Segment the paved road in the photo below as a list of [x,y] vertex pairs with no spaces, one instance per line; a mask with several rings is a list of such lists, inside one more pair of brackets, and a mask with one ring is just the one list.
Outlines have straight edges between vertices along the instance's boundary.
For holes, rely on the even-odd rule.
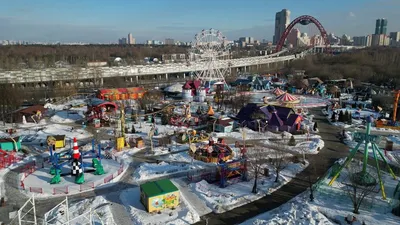
[[307,155],[307,159],[311,162],[309,166],[288,183],[270,195],[267,196],[249,204],[239,207],[227,212],[220,214],[211,213],[204,216],[201,218],[202,220],[196,224],[221,225],[228,224],[229,225],[238,224],[248,219],[275,208],[285,203],[297,195],[307,190],[309,186],[309,177],[311,178],[311,182],[315,183],[329,168],[338,159],[348,155],[348,147],[339,141],[336,134],[341,130],[331,125],[327,122],[320,109],[315,109],[312,113],[317,116],[313,119],[318,122],[320,134],[325,143],[325,147],[316,155]]

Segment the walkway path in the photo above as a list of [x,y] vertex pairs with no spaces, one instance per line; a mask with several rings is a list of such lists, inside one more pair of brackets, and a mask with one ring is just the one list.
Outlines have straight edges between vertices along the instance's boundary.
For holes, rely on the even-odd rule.
[[340,130],[338,128],[331,125],[322,114],[321,110],[317,108],[317,109],[311,111],[315,116],[314,120],[317,121],[320,133],[319,134],[325,142],[325,147],[316,155],[307,155],[307,159],[310,163],[310,165],[287,184],[271,194],[249,204],[239,207],[227,212],[219,214],[212,213],[204,216],[201,218],[202,220],[196,224],[221,225],[225,224],[230,225],[242,223],[246,220],[265,212],[276,208],[285,203],[297,195],[307,190],[309,186],[309,177],[311,178],[311,182],[315,183],[333,164],[337,159],[348,156],[348,147],[339,141],[337,134]]

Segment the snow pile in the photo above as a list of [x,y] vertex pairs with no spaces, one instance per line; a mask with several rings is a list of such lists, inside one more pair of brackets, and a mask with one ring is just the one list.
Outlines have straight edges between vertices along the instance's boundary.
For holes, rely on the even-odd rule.
[[323,214],[319,212],[317,207],[308,203],[307,200],[300,197],[296,197],[296,198],[278,208],[265,213],[258,216],[242,223],[241,225],[274,225],[278,224],[295,225],[317,225],[321,224],[328,225],[333,225],[334,223],[330,222]]
[[165,88],[164,91],[167,92],[176,93],[180,93],[182,92],[182,88],[183,84],[179,83],[175,84],[174,84]]
[[[214,184],[210,184],[204,180],[199,182],[190,184],[189,187],[198,197],[206,202],[207,206],[217,213],[221,213],[246,204],[261,198],[270,193],[278,189],[292,179],[295,175],[303,170],[308,164],[304,165],[297,163],[292,163],[280,172],[279,178],[278,182],[274,182],[276,177],[275,173],[270,174],[268,177],[259,177],[258,182],[258,193],[256,194],[251,193],[254,182],[254,178],[247,182],[239,180],[241,178],[233,178],[228,181],[232,183],[224,188],[220,188],[218,183]],[[263,165],[263,167],[267,167],[267,165]],[[271,167],[269,171],[273,171]]]
[[[90,224],[114,224],[114,222],[109,204],[111,204],[102,196],[96,196],[98,197],[83,200],[69,205],[69,216],[70,224],[86,224],[90,222]],[[47,220],[51,224],[59,225],[64,224],[67,222],[66,204],[62,204],[47,213],[46,212]],[[89,209],[94,209],[95,212],[92,216],[92,222],[89,221],[90,216]]]
[[72,111],[59,111],[55,113],[55,115],[50,118],[50,121],[54,123],[73,123],[80,120],[84,119],[85,116],[84,116],[82,112]]
[[200,220],[199,214],[193,209],[182,194],[180,196],[180,204],[175,210],[169,209],[165,209],[161,211],[161,214],[151,214],[147,212],[143,205],[140,201],[140,188],[132,188],[126,190],[121,193],[120,198],[123,203],[130,214],[132,220],[132,224],[166,224],[173,225],[194,224]]

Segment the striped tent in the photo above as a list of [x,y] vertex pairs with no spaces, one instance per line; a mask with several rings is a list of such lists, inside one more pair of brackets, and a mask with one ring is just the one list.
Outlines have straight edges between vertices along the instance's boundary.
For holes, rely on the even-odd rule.
[[281,88],[275,88],[277,89],[273,90],[273,93],[277,96],[279,96],[285,93],[285,92],[280,89]]
[[290,94],[286,93],[285,93],[281,95],[276,98],[276,100],[280,101],[281,102],[294,102],[299,100],[298,98]]

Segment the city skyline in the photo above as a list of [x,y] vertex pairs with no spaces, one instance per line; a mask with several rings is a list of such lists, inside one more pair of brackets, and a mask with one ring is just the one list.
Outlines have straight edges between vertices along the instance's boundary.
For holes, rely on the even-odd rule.
[[147,40],[164,40],[168,38],[184,41],[191,41],[194,35],[203,29],[215,28],[221,31],[230,40],[235,40],[244,36],[250,36],[259,40],[266,39],[272,41],[274,32],[275,14],[285,8],[291,11],[291,20],[301,15],[307,14],[316,17],[324,26],[328,33],[345,34],[352,36],[360,36],[374,33],[376,18],[386,18],[388,22],[387,32],[400,31],[400,23],[397,15],[397,10],[400,6],[400,2],[395,0],[357,0],[346,2],[342,0],[334,2],[323,2],[315,0],[305,1],[309,3],[288,0],[267,2],[263,0],[254,0],[251,5],[237,0],[231,0],[229,4],[223,2],[208,0],[196,0],[190,1],[176,0],[172,1],[162,0],[144,1],[139,3],[121,0],[112,2],[103,0],[95,1],[91,0],[83,1],[56,2],[47,0],[28,1],[24,0],[18,0],[4,3],[0,9],[0,40],[50,41],[100,43],[114,43],[120,38],[131,32],[137,43],[142,43]]

